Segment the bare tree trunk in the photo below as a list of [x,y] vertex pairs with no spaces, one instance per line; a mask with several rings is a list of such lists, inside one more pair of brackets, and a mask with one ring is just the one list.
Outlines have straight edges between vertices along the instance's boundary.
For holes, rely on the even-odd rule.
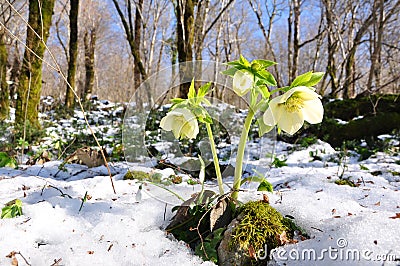
[[74,94],[73,90],[75,90],[75,79],[77,63],[78,47],[78,24],[79,4],[79,0],[70,0],[70,12],[69,16],[70,26],[69,52],[68,70],[67,77],[67,82],[68,82],[66,91],[65,104],[67,108],[74,108]]
[[288,44],[287,42],[288,50],[288,59],[287,63],[288,71],[288,76],[290,80],[292,76],[292,33],[293,15],[293,8],[291,2],[291,0],[289,0],[289,7],[288,26]]
[[345,73],[346,75],[343,87],[343,98],[346,99],[353,97],[354,92],[350,89],[353,85],[354,87],[355,78],[354,80],[355,74],[355,63],[356,57],[355,59],[357,49],[363,36],[368,29],[372,22],[373,14],[372,16],[372,12],[369,17],[365,20],[360,28],[356,33],[354,39],[352,40],[352,44],[353,44],[350,48],[345,61]]
[[95,56],[96,34],[96,30],[93,28],[85,32],[84,39],[85,61],[85,83],[83,91],[83,95],[82,97],[85,101],[89,100],[92,94],[94,85],[95,75]]
[[[134,27],[134,40],[135,46],[139,48],[140,50],[141,42],[141,34],[142,22],[142,18],[143,0],[139,0],[136,4],[135,18]],[[141,56],[139,52],[138,54],[138,58],[134,58],[134,64],[135,62],[134,71],[134,83],[136,94],[135,92],[136,102],[137,106],[142,106],[143,102],[142,100],[141,91],[137,91],[140,86],[141,82],[141,73],[137,63],[141,62]]]
[[[140,55],[140,40],[138,43],[136,37],[140,37],[140,31],[141,25],[136,23],[142,22],[142,16],[141,12],[143,5],[143,0],[140,1],[136,7],[135,25],[133,25],[132,18],[133,20],[132,8],[132,4],[131,0],[127,0],[126,4],[128,12],[127,17],[125,17],[119,5],[117,0],[113,0],[114,6],[115,6],[124,28],[127,40],[130,47],[131,53],[134,59],[135,71],[134,69],[135,81],[135,90],[140,84],[140,80],[146,81],[147,77],[147,73]],[[152,101],[151,94],[151,88],[146,88],[146,91],[149,103],[153,102]],[[137,78],[137,73],[140,73],[140,79]],[[135,34],[137,29],[139,29],[139,34]],[[140,101],[138,107],[141,108]]]
[[[177,41],[178,59],[179,63],[190,62],[193,60],[193,49],[194,27],[194,2],[191,0],[178,0],[176,7],[177,29]],[[184,66],[181,64],[179,69],[181,82],[179,92],[179,97],[186,98],[188,93],[190,84],[189,80],[193,79],[193,70],[190,64],[185,64]]]
[[[49,35],[49,33],[55,0],[45,0],[41,1],[33,0],[29,0],[29,12],[26,42],[26,46],[22,68],[19,80],[19,84],[17,92],[16,114],[16,124],[20,126],[24,124],[26,118],[29,122],[31,127],[38,129],[40,128],[38,117],[38,109],[42,85],[42,60],[45,49],[45,44]],[[36,55],[31,52],[32,50]]]
[[132,0],[127,0],[128,12],[128,16],[126,19],[119,5],[117,0],[112,0],[123,25],[127,40],[130,47],[131,53],[135,61],[135,65],[138,69],[140,72],[142,80],[146,80],[147,78],[147,73],[144,66],[143,67],[143,62],[141,61],[139,49],[134,40],[134,34],[132,22],[131,1]]
[[299,45],[300,39],[300,4],[299,0],[292,0],[293,6],[293,15],[294,13],[293,25],[294,29],[293,34],[293,54],[292,63],[291,76],[291,80],[293,81],[297,75],[298,67],[299,56],[300,44]]
[[326,72],[325,76],[329,75],[330,79],[329,83],[331,87],[330,97],[336,98],[338,91],[338,83],[336,75],[337,70],[335,57],[338,47],[338,41],[335,35],[335,29],[333,15],[333,3],[329,0],[322,0],[325,7],[325,15],[327,22],[327,33],[328,45],[327,50],[328,54]]
[[19,84],[20,68],[21,62],[17,52],[14,56],[14,59],[11,68],[10,81],[12,82],[9,87],[9,91],[11,100],[11,106],[15,108],[16,104],[15,98],[17,89],[17,84]]
[[0,33],[0,121],[2,121],[8,118],[9,112],[10,103],[9,100],[9,90],[8,85],[6,81],[7,69],[7,51],[6,46],[4,42],[4,34]]
[[[375,88],[379,88],[381,84],[380,85],[381,63],[382,38],[384,31],[384,0],[374,0],[373,24],[374,23],[373,39],[371,42],[371,50],[372,48],[371,57],[371,62],[368,80],[367,89],[369,92],[373,91],[373,81],[375,78]],[[377,14],[379,16],[377,19]]]

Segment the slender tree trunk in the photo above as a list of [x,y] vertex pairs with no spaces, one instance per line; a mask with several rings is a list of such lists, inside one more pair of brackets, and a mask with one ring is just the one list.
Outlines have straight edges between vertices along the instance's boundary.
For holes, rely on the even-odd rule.
[[[179,0],[176,6],[177,28],[177,40],[178,60],[181,64],[185,62],[192,62],[193,58],[193,48],[194,26],[194,4],[192,0]],[[179,97],[186,98],[189,90],[190,81],[193,77],[193,69],[190,63],[184,65],[180,65],[180,77],[181,83],[179,91]]]
[[92,29],[85,32],[84,39],[85,62],[85,83],[83,93],[83,97],[85,101],[89,100],[93,91],[95,76],[95,56],[96,34],[96,29]]
[[70,0],[70,12],[69,16],[70,28],[69,51],[68,71],[67,80],[68,84],[67,85],[66,93],[65,104],[67,108],[73,108],[74,104],[74,92],[71,90],[75,90],[75,79],[77,63],[78,47],[78,22],[79,4],[79,0]]
[[[33,0],[29,0],[29,13],[28,22],[30,26],[27,29],[26,46],[23,63],[19,80],[19,85],[17,91],[16,116],[16,123],[19,125],[23,125],[25,121],[25,116],[33,128],[40,128],[38,117],[38,109],[42,85],[42,60],[45,49],[45,44],[49,35],[49,32],[55,0],[45,0],[41,1]],[[32,50],[36,55],[29,51]],[[33,32],[34,30],[38,35]]]
[[[380,88],[380,82],[381,64],[380,60],[381,58],[382,38],[384,31],[384,0],[374,0],[374,9],[375,11],[373,16],[374,26],[374,33],[373,31],[374,37],[372,42],[371,40],[371,45],[372,49],[371,54],[371,62],[368,80],[367,86],[367,90],[371,92],[373,89],[373,81],[375,78],[375,88]],[[379,15],[379,17],[376,16]]]
[[343,87],[343,98],[346,99],[353,97],[354,92],[350,89],[353,85],[354,87],[355,78],[354,80],[355,74],[355,68],[356,52],[360,43],[361,40],[365,33],[368,29],[372,22],[373,15],[372,14],[365,20],[360,28],[355,35],[354,39],[352,42],[353,44],[348,53],[347,56],[345,64],[345,75],[346,73],[345,81]]
[[289,7],[288,26],[288,38],[287,47],[288,51],[287,60],[288,58],[287,64],[288,70],[288,74],[289,80],[292,76],[292,53],[293,55],[292,46],[292,34],[293,12],[293,8],[291,2],[291,0],[289,0]]
[[11,107],[14,107],[15,109],[16,104],[15,97],[17,89],[17,84],[19,84],[19,79],[21,66],[21,62],[20,59],[17,54],[14,57],[13,63],[11,67],[11,71],[10,80],[12,82],[9,87],[10,98],[11,100]]
[[7,50],[4,41],[4,35],[0,33],[0,121],[2,121],[8,118],[9,112],[10,103],[9,100],[9,90],[8,85],[6,81],[7,65]]
[[[133,25],[132,14],[131,1],[127,0],[126,4],[128,13],[126,18],[122,11],[117,0],[112,0],[123,25],[128,43],[131,51],[131,53],[134,59],[135,71],[139,71],[141,78],[144,82],[147,78],[147,73],[140,55],[140,43],[135,42],[135,35],[134,28],[139,27],[140,30],[141,25]],[[148,98],[150,105],[152,101],[151,94],[151,88],[146,88],[146,91]],[[139,19],[138,17],[142,15],[140,9],[137,7],[136,11],[139,12],[136,17]],[[136,83],[138,79],[135,76],[135,85],[140,84],[140,81]],[[143,6],[143,1],[141,0],[142,4]]]
[[128,21],[125,17],[119,5],[117,0],[112,0],[123,25],[125,32],[127,36],[127,40],[130,47],[131,53],[135,61],[135,65],[139,70],[141,74],[142,80],[146,80],[147,78],[147,73],[140,57],[139,47],[136,44],[134,40],[134,35],[131,15],[131,1],[129,0],[127,1],[128,11]]
[[335,37],[334,21],[333,16],[332,4],[330,0],[325,0],[323,1],[325,8],[325,15],[327,22],[327,37],[328,41],[327,50],[328,54],[326,72],[325,76],[329,75],[330,79],[329,83],[331,87],[330,96],[334,98],[338,97],[337,96],[338,90],[337,78],[336,74],[337,70],[335,57],[338,47],[338,41]]
[[[141,42],[141,38],[142,18],[143,0],[139,0],[136,5],[135,19],[134,26],[134,40],[135,46],[139,48],[140,50]],[[142,61],[141,60],[141,56],[139,52],[138,54],[138,58],[134,58],[135,65],[134,66],[134,83],[136,94],[135,92],[136,102],[137,106],[142,106],[143,102],[142,99],[141,91],[137,91],[140,86],[141,82],[141,73],[139,68],[138,67],[138,62]]]
[[291,79],[292,81],[296,78],[298,70],[299,55],[300,45],[300,4],[299,0],[293,0],[293,11],[294,17],[293,24],[294,22],[293,29],[294,27],[293,36],[293,57],[291,75]]

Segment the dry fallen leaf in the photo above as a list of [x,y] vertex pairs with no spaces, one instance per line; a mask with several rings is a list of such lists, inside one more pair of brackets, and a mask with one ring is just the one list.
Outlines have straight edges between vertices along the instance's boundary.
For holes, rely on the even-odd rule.
[[12,258],[12,260],[11,265],[14,266],[18,266],[18,261],[15,256]]
[[268,203],[269,205],[269,197],[265,194],[263,194],[263,201],[264,203]]
[[285,245],[285,244],[290,242],[290,241],[287,237],[286,231],[283,231],[278,237],[278,239],[280,243],[280,245]]
[[400,213],[396,213],[396,215],[391,217],[388,218],[395,219],[400,219]]
[[255,251],[253,246],[251,245],[250,245],[248,250],[249,252],[250,259],[251,258],[253,258],[257,260],[257,255]]
[[374,204],[376,206],[380,206],[380,201],[378,201],[378,202]]
[[17,253],[18,252],[13,251],[11,252],[7,255],[6,256],[7,258],[11,258],[12,259],[11,264],[13,266],[18,266],[18,261],[15,256]]

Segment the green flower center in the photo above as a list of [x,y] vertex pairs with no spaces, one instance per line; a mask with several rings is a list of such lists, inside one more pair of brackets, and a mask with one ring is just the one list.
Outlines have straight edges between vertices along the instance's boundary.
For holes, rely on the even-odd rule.
[[304,100],[300,97],[296,95],[292,95],[292,96],[288,98],[286,102],[284,104],[287,111],[291,113],[299,112],[304,106]]

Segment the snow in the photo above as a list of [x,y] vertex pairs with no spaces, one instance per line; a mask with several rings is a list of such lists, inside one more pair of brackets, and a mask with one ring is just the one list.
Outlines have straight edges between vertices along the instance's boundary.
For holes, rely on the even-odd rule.
[[[128,168],[148,172],[156,170],[143,166],[125,163],[110,163],[117,195],[113,193],[105,166],[90,169],[81,165],[65,165],[66,171],[59,171],[60,161],[52,161],[43,165],[27,166],[21,169],[0,168],[0,202],[4,204],[16,198],[23,200],[23,216],[0,220],[0,265],[10,265],[11,259],[4,257],[12,251],[19,251],[31,265],[50,265],[57,259],[62,259],[61,265],[214,265],[210,262],[204,262],[191,251],[184,243],[176,241],[163,230],[172,216],[171,207],[181,201],[169,193],[150,185],[144,186],[140,202],[136,201],[140,183],[121,179]],[[299,265],[310,265],[310,260],[302,260],[302,251],[315,251],[317,255],[325,256],[323,261],[315,257],[311,264],[328,265],[358,265],[372,264],[381,265],[383,261],[369,261],[365,259],[377,259],[384,255],[393,254],[400,258],[400,219],[391,219],[400,211],[400,176],[393,174],[400,172],[400,165],[393,163],[400,158],[381,153],[361,163],[370,171],[361,170],[358,160],[351,160],[344,175],[359,184],[359,187],[339,186],[335,184],[338,168],[337,163],[330,162],[329,158],[337,152],[326,143],[319,141],[304,150],[287,149],[292,145],[279,142],[277,146],[278,154],[286,153],[288,166],[268,169],[267,179],[274,185],[276,192],[269,194],[271,205],[278,209],[281,213],[295,218],[296,223],[306,230],[311,239],[284,246],[275,251],[276,264]],[[185,199],[199,189],[199,185],[194,186],[183,183],[169,187]],[[262,193],[254,191],[245,191],[240,194],[240,200],[244,201],[261,199]],[[370,254],[370,257],[357,260],[347,260],[343,256],[353,250]],[[342,259],[329,258],[322,250],[331,248],[342,252]],[[321,151],[323,161],[312,161],[308,151]],[[92,198],[83,204],[83,209],[78,212],[86,191]],[[174,173],[173,169],[159,171],[165,177]],[[395,265],[399,262],[387,261],[384,265]],[[381,175],[371,175],[376,170],[382,171]],[[338,249],[338,241],[347,245]],[[206,188],[217,190],[215,184]],[[24,265],[21,258],[17,255],[20,265]]]
[[[11,265],[11,259],[6,257],[12,251],[20,252],[32,266],[50,265],[61,258],[59,265],[215,265],[198,258],[185,243],[176,240],[164,231],[173,215],[171,209],[182,202],[176,195],[151,184],[143,184],[135,180],[122,180],[125,173],[130,170],[158,173],[165,177],[178,173],[171,169],[159,170],[152,168],[153,162],[148,160],[146,164],[122,162],[109,162],[116,193],[112,189],[108,170],[103,166],[92,168],[76,164],[66,164],[54,159],[42,165],[27,166],[22,164],[18,169],[0,168],[0,207],[14,199],[22,199],[23,215],[12,219],[0,219],[0,265]],[[306,231],[311,238],[273,250],[274,258],[270,265],[383,265],[400,265],[400,219],[394,219],[400,211],[400,156],[398,150],[398,140],[389,135],[381,135],[381,139],[396,147],[393,152],[378,152],[366,160],[360,161],[356,153],[349,150],[346,157],[321,140],[305,148],[282,142],[272,142],[267,138],[249,142],[244,169],[264,174],[274,187],[274,193],[268,193],[270,204],[283,214],[294,218],[296,223]],[[47,128],[47,137],[42,144],[45,148],[58,140],[68,142],[79,133],[90,134],[83,124],[83,113],[76,110],[74,118],[56,121],[52,121],[52,127]],[[103,138],[111,142],[119,132],[117,128],[99,124],[106,117],[112,116],[124,109],[110,102],[98,101],[99,106],[108,110],[88,113],[88,120],[99,125],[92,126],[95,132],[104,132]],[[200,189],[200,185],[189,185],[186,181],[191,177],[181,174],[184,182],[167,187],[185,200]],[[224,142],[219,143],[220,152],[230,158],[225,163],[236,164],[233,155],[239,141],[233,134],[230,145]],[[243,202],[262,199],[262,193],[253,190],[258,184],[246,184],[245,190],[240,192],[239,199]],[[280,160],[286,160],[287,166],[279,168],[271,167],[271,156],[274,152]],[[357,187],[334,184],[340,175],[356,183]],[[151,144],[158,150],[169,150],[173,142],[164,141]],[[184,159],[173,154],[163,154],[172,161],[183,163]],[[215,181],[206,181],[206,189],[219,191]],[[225,192],[232,187],[233,178],[228,176],[225,180]],[[131,126],[140,128],[135,117],[130,117]],[[79,210],[86,191],[90,197]],[[111,126],[122,122],[120,118],[113,118]],[[26,265],[21,256],[16,255],[20,265]],[[7,133],[0,140],[7,141]],[[239,115],[243,120],[244,113]],[[81,128],[70,128],[75,125]],[[108,151],[112,148],[106,145]]]

